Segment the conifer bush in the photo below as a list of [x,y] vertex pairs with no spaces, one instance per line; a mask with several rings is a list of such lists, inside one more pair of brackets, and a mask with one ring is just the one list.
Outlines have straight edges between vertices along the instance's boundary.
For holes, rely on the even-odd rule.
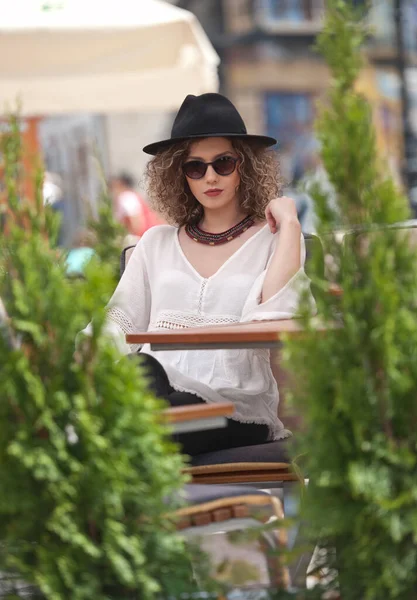
[[97,257],[101,260],[104,265],[111,266],[114,279],[116,283],[120,276],[120,260],[123,247],[123,239],[126,235],[126,231],[123,226],[116,221],[114,217],[111,197],[104,181],[103,182],[103,189],[101,195],[97,218],[91,216],[88,221],[89,228],[95,235],[96,241],[94,249]]
[[[36,202],[26,202],[21,196],[21,149],[17,118],[11,118],[11,131],[2,138],[8,218],[0,242],[0,295],[7,313],[1,310],[0,347],[0,595],[17,580],[32,586],[44,598],[55,600],[101,600],[112,598],[161,598],[192,587],[187,553],[183,541],[175,532],[175,524],[165,514],[174,510],[184,481],[181,475],[182,461],[159,414],[165,405],[149,392],[136,364],[121,358],[102,334],[104,308],[114,283],[112,268],[93,260],[88,266],[85,279],[69,280],[65,275],[65,261],[50,241],[54,226],[53,213],[43,209],[41,194],[42,173],[37,176]],[[92,317],[94,325],[92,338],[75,352],[74,339]]]
[[[416,248],[412,246],[407,230],[398,230],[391,225],[409,218],[408,202],[403,193],[396,188],[387,168],[377,151],[371,111],[367,102],[355,89],[355,81],[363,64],[362,46],[367,33],[363,18],[349,0],[327,0],[325,25],[317,44],[331,71],[331,86],[326,100],[321,105],[317,125],[323,163],[337,198],[337,215],[327,195],[317,185],[313,193],[325,254],[332,259],[328,278],[342,287],[343,295],[337,298],[328,293],[328,283],[319,278],[319,259],[313,257],[312,272],[316,269],[317,306],[319,318],[330,327],[326,334],[314,332],[314,317],[306,310],[305,321],[308,334],[300,340],[289,342],[286,347],[287,365],[294,375],[293,402],[304,420],[304,432],[298,436],[297,454],[303,454],[303,468],[310,481],[304,496],[304,514],[309,526],[311,538],[328,548],[326,565],[337,568],[338,577],[329,587],[340,588],[342,600],[414,600],[417,596],[417,276]],[[343,243],[333,229],[341,222],[345,234]]]

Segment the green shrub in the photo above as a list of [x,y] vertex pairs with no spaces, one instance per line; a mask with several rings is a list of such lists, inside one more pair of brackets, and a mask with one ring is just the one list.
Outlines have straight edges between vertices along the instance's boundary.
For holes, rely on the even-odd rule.
[[[102,334],[104,307],[114,282],[112,268],[94,260],[88,266],[85,280],[66,279],[64,259],[52,245],[50,233],[54,220],[48,209],[43,210],[41,195],[42,174],[38,175],[36,202],[27,204],[20,196],[22,172],[17,118],[12,118],[10,132],[3,140],[9,216],[0,243],[1,257],[0,294],[10,318],[7,326],[3,314],[0,341],[0,571],[3,577],[22,580],[40,590],[43,596],[52,600],[98,600],[106,598],[131,597],[146,599],[191,588],[188,558],[183,541],[175,532],[175,524],[165,514],[176,507],[183,482],[181,474],[182,460],[159,417],[164,405],[147,391],[145,379],[132,361],[120,358]],[[93,336],[74,353],[75,335],[94,317]],[[14,338],[14,344],[6,333],[8,327]]]
[[89,229],[94,232],[96,239],[95,247],[94,248],[96,255],[104,265],[111,267],[115,283],[120,278],[120,259],[123,246],[123,239],[127,232],[122,225],[117,222],[114,217],[112,201],[105,183],[103,180],[103,190],[101,195],[97,218],[90,217],[88,224]]
[[[378,159],[370,109],[364,98],[355,91],[355,80],[362,65],[361,49],[366,33],[360,15],[353,10],[351,1],[329,0],[325,26],[317,44],[331,70],[332,80],[328,100],[320,109],[317,130],[322,146],[322,158],[337,200],[337,217],[327,196],[316,187],[314,198],[326,255],[332,258],[329,277],[342,286],[343,296],[337,299],[326,292],[326,283],[318,280],[318,313],[323,322],[331,328],[336,321],[342,329],[319,334],[314,331],[314,321],[311,315],[306,316],[307,335],[301,341],[288,344],[286,354],[289,368],[296,374],[297,387],[293,393],[295,403],[305,422],[305,433],[300,436],[298,451],[305,453],[305,470],[310,480],[305,496],[305,516],[309,523],[311,538],[337,550],[328,553],[329,565],[337,567],[343,600],[414,600],[417,596],[417,324],[416,314],[417,282],[416,254],[407,237],[388,225],[409,218],[407,199],[395,188],[386,166]],[[360,228],[362,235],[349,234],[341,244],[340,236],[330,232],[338,218],[347,232]]]

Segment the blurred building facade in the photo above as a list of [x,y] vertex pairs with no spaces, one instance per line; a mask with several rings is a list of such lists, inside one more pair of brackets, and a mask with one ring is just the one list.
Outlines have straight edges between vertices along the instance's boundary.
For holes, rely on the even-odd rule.
[[[323,24],[324,0],[179,0],[175,3],[194,12],[205,28],[222,60],[221,79],[222,91],[234,100],[251,131],[263,132],[278,139],[284,178],[290,181],[297,181],[311,164],[311,157],[317,149],[313,129],[317,101],[327,88],[330,77],[323,61],[311,47]],[[403,127],[401,111],[400,81],[397,66],[397,55],[394,13],[394,0],[373,0],[369,16],[373,35],[367,48],[369,63],[358,83],[359,89],[366,94],[373,105],[378,144],[382,154],[387,158],[395,175],[399,176],[403,154]],[[404,40],[409,68],[411,99],[415,129],[417,133],[417,88],[413,83],[417,69],[417,0],[403,0],[404,22]],[[355,0],[359,6],[363,0]]]
[[[283,180],[290,184],[297,183],[307,170],[316,164],[317,146],[313,130],[317,101],[329,85],[329,74],[323,59],[311,48],[322,26],[325,0],[168,0],[195,13],[221,58],[220,73],[220,90],[233,100],[244,118],[249,130],[278,138]],[[151,112],[43,118],[38,130],[47,169],[60,174],[65,184],[64,195],[72,207],[72,230],[68,232],[68,239],[89,213],[96,213],[103,179],[121,170],[130,172],[138,183],[138,189],[143,191],[141,184],[148,157],[141,150],[145,144],[169,136],[174,113]],[[378,146],[399,181],[403,156],[403,125],[394,15],[394,0],[373,0],[369,18],[373,33],[367,48],[369,63],[357,85],[373,104]],[[411,95],[411,118],[417,133],[417,0],[402,0],[404,15],[404,37]],[[364,0],[351,0],[361,4]]]

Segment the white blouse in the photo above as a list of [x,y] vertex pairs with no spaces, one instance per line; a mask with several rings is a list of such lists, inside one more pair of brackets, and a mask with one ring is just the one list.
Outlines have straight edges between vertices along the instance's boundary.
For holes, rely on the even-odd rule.
[[[178,228],[167,225],[150,228],[143,236],[134,250],[123,275],[108,305],[108,317],[105,328],[124,355],[139,349],[125,343],[125,334],[130,332],[168,330],[200,326],[228,324],[258,320],[274,320],[290,318],[296,314],[300,292],[310,283],[302,267],[279,292],[265,302],[260,304],[261,293],[267,267],[274,250],[276,237],[266,225],[251,237],[210,277],[204,278],[193,267],[183,253],[178,238]],[[266,349],[152,351],[147,343],[140,351],[153,355],[163,366],[174,390],[194,393],[208,402],[232,401],[235,407],[233,418],[239,422],[268,424],[271,439],[281,439],[290,435],[277,416],[279,397],[277,386],[270,367],[270,352]],[[304,239],[301,235],[302,266],[305,260]]]

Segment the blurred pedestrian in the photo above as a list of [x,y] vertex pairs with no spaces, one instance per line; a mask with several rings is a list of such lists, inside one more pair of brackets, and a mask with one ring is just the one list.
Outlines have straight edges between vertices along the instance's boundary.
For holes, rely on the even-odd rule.
[[159,219],[155,212],[150,208],[142,197],[134,188],[134,178],[127,173],[123,172],[111,178],[109,187],[113,201],[115,219],[124,226],[128,232],[130,241],[134,240],[137,241],[150,227],[163,223],[162,219]]
[[85,268],[88,263],[95,254],[94,248],[96,241],[95,234],[90,230],[85,228],[78,231],[75,235],[73,240],[72,247],[69,251],[66,260],[66,274],[72,277],[79,277],[84,275]]
[[58,246],[64,246],[67,234],[69,216],[68,213],[68,202],[64,195],[62,178],[56,173],[46,171],[44,174],[43,188],[42,190],[44,206],[50,206],[54,212],[58,214],[60,218],[60,223],[58,232],[57,243]]

